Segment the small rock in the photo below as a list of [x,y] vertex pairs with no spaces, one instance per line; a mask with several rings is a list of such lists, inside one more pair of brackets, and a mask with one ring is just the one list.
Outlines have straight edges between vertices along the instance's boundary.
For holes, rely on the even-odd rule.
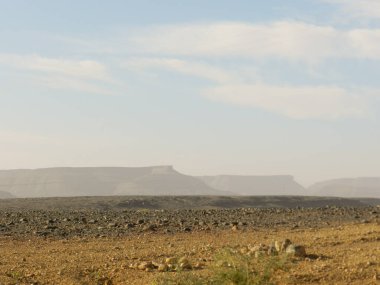
[[165,261],[166,264],[176,264],[177,262],[177,258],[173,257],[169,257],[171,258],[166,258]]
[[288,246],[292,244],[290,240],[289,239],[285,239],[281,244],[280,250],[281,252],[285,252]]
[[179,267],[183,270],[190,270],[192,269],[192,265],[190,263],[182,262],[184,263],[180,263]]
[[240,253],[243,254],[247,254],[249,251],[247,247],[244,247],[240,249]]
[[297,257],[305,257],[306,255],[306,251],[304,246],[299,245],[295,245],[291,244],[286,249],[286,253],[289,254],[293,255]]
[[278,251],[276,249],[274,245],[270,245],[272,246],[269,246],[267,253],[269,256],[273,256],[278,255]]
[[190,263],[188,259],[185,257],[183,257],[178,260],[178,264],[186,263]]
[[194,268],[196,269],[200,269],[205,265],[201,262],[197,262],[196,264],[195,262]]
[[158,271],[163,272],[169,271],[168,270],[169,268],[167,264],[160,264],[158,267]]
[[154,264],[153,266],[152,262],[142,262],[136,267],[141,270],[153,269],[154,268]]
[[155,224],[149,224],[151,225],[147,225],[143,227],[143,230],[146,231],[156,231],[157,227]]

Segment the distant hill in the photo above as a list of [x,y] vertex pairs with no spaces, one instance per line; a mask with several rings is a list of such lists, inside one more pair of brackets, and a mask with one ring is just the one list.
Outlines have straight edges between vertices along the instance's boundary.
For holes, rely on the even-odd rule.
[[363,197],[380,198],[380,177],[363,177],[361,178],[353,178],[337,179],[320,182],[313,185],[308,188],[308,192],[312,195],[324,196],[347,197]]
[[52,168],[29,170],[6,170],[0,171],[0,190],[6,191],[18,197],[59,197],[82,196],[136,195],[225,195],[230,193],[221,192],[210,187],[198,179],[191,176],[184,175],[176,171],[170,166],[154,166],[152,167],[88,167],[78,168],[74,167]]
[[8,192],[4,191],[0,191],[0,199],[7,199],[14,198],[16,197]]
[[36,169],[0,170],[0,199],[17,197],[22,198],[47,197],[103,196],[193,196],[197,195],[224,196],[276,196],[280,195],[295,196],[307,195],[312,196],[329,196],[353,198],[380,198],[380,177],[336,179],[317,183],[306,189],[295,181],[293,177],[289,175],[259,176],[223,175],[194,177],[180,173],[171,166],[152,166],[148,167],[64,167]]
[[222,191],[232,192],[237,195],[247,195],[251,196],[264,195],[305,195],[305,191],[304,187],[297,183],[292,176],[287,175],[269,176],[251,176],[229,175],[222,175],[218,176],[205,176],[197,177],[213,188]]

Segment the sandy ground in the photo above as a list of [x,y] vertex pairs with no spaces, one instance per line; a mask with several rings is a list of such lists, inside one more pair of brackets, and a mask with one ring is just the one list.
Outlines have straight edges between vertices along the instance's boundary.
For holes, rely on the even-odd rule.
[[9,237],[0,237],[0,284],[150,284],[159,276],[165,274],[181,274],[176,272],[163,273],[155,271],[149,272],[129,268],[129,264],[144,261],[161,262],[164,258],[186,256],[194,263],[202,259],[205,264],[204,269],[194,270],[194,274],[202,274],[207,276],[211,260],[217,250],[224,247],[240,247],[262,243],[269,244],[276,240],[288,238],[294,242],[305,246],[310,258],[296,260],[287,272],[279,272],[276,278],[278,284],[380,284],[380,225],[376,223],[351,223],[338,226],[318,229],[271,229],[230,230],[171,234],[155,233],[134,234],[130,236],[118,238],[99,238],[45,239],[41,237],[28,239],[16,239]]

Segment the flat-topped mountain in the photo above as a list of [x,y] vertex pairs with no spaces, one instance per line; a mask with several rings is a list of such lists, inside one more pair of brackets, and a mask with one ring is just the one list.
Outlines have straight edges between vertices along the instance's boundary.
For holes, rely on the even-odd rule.
[[259,176],[227,175],[194,177],[180,173],[171,166],[152,166],[148,167],[65,167],[34,169],[0,170],[0,199],[17,197],[21,198],[46,197],[102,196],[191,196],[198,195],[227,196],[271,196],[282,195],[311,196],[362,197],[380,198],[380,177],[352,178],[330,180],[317,183],[306,189],[295,181],[293,177],[289,175]]
[[237,195],[250,195],[254,196],[261,195],[306,195],[304,187],[297,183],[291,175],[263,176],[252,176],[230,175],[221,175],[219,176],[202,176],[198,178],[205,182],[209,186],[215,189],[223,191],[232,192]]
[[228,194],[211,188],[199,179],[179,173],[170,166],[155,166],[151,167],[76,167],[50,168],[30,170],[6,170],[0,171],[0,190],[8,192],[18,197],[58,197],[81,196],[138,195],[224,195]]
[[0,191],[0,199],[7,199],[14,198],[16,197],[8,192],[4,191]]
[[351,178],[337,179],[319,182],[313,185],[308,188],[308,192],[313,195],[324,196],[349,197],[365,197],[380,198],[380,177],[362,177],[360,178]]

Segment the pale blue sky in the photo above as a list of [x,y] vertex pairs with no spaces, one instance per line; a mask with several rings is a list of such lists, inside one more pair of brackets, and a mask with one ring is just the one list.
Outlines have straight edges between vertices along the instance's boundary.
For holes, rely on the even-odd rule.
[[305,186],[321,179],[362,176],[380,176],[380,67],[380,2],[376,0],[210,1],[191,0],[153,1],[40,1],[0,0],[0,169],[60,166],[137,166],[169,164],[182,172],[190,174],[291,174]]

